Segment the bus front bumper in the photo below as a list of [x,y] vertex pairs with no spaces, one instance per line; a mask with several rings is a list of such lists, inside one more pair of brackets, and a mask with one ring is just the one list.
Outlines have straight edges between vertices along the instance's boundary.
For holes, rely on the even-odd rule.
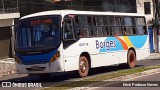
[[17,73],[22,74],[35,74],[46,73],[61,72],[63,71],[59,63],[54,62],[54,63],[39,64],[29,65],[20,64],[16,64],[16,69]]

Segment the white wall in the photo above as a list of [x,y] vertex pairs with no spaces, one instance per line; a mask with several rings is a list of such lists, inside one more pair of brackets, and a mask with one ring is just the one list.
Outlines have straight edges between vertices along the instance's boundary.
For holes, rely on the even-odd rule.
[[151,23],[150,22],[154,16],[153,7],[153,0],[137,0],[137,13],[142,14],[144,14],[144,2],[151,2],[151,14],[144,15],[146,16],[147,23],[149,26],[153,24]]
[[0,27],[12,26],[13,24],[14,19],[0,19]]
[[0,14],[0,19],[6,19],[15,18],[19,18],[20,17],[20,13],[8,13],[4,14]]
[[0,27],[11,26],[15,23],[13,23],[14,19],[15,18],[19,18],[20,16],[20,14],[18,13],[10,13],[6,14],[0,14]]

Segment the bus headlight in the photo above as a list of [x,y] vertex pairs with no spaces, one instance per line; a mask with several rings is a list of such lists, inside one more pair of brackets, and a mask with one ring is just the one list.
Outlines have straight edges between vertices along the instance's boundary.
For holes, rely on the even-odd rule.
[[21,64],[21,60],[16,56],[15,58],[15,62],[19,64]]
[[60,57],[60,52],[58,50],[57,52],[50,60],[50,62],[54,62],[56,60]]

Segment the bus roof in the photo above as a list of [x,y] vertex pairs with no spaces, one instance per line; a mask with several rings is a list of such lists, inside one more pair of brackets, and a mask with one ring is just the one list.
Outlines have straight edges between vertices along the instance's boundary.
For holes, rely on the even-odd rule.
[[70,14],[85,15],[108,15],[123,16],[144,16],[144,14],[130,13],[125,13],[111,12],[107,12],[109,11],[105,12],[91,11],[83,11],[69,10],[53,10],[51,11],[46,11],[32,14],[28,15],[25,16],[20,19],[23,19],[33,17],[39,16],[50,15],[59,15],[64,16]]

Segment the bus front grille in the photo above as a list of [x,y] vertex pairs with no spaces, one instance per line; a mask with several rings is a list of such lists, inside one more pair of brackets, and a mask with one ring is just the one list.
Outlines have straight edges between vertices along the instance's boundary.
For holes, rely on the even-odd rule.
[[45,59],[41,59],[43,60],[28,60],[22,61],[22,64],[28,65],[37,64],[45,64],[49,62],[49,60]]

